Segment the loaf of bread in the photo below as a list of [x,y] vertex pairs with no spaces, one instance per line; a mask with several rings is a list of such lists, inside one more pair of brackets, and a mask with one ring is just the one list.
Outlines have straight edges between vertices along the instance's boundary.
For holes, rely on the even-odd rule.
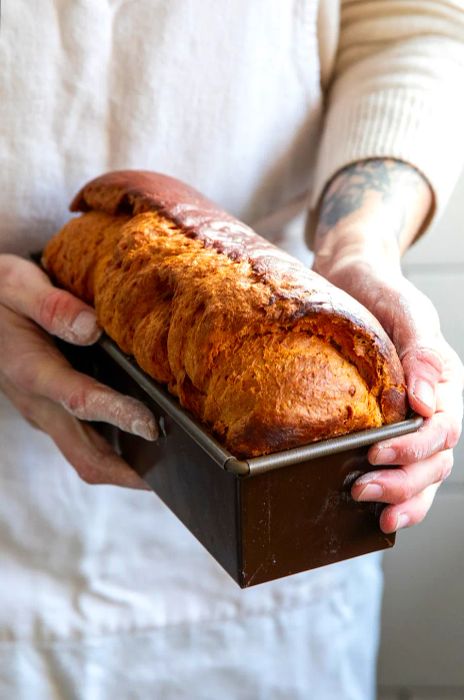
[[375,318],[352,298],[261,237],[188,186],[165,175],[141,171],[120,171],[103,175],[84,186],[72,203],[70,210],[83,213],[69,221],[44,249],[43,263],[54,281],[95,307],[101,326],[125,353],[133,356],[143,371],[162,384],[236,456],[249,457],[271,453],[315,441],[404,419],[406,408],[404,377],[394,346]]

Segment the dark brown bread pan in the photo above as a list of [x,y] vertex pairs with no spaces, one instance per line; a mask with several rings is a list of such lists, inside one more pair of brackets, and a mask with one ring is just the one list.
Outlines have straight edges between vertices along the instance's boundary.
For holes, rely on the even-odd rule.
[[371,552],[392,547],[396,536],[382,534],[378,523],[383,504],[355,503],[350,496],[350,487],[357,477],[371,469],[366,457],[368,446],[381,439],[391,438],[417,430],[422,423],[422,418],[414,417],[400,423],[357,433],[258,458],[239,460],[222,447],[171,395],[149,377],[106,336],[95,345],[86,349],[59,342],[59,346],[73,366],[121,392],[136,397],[149,406],[159,421],[160,437],[154,444],[101,423],[94,425],[111,443],[117,451],[144,479],[172,511],[241,587],[247,587]]

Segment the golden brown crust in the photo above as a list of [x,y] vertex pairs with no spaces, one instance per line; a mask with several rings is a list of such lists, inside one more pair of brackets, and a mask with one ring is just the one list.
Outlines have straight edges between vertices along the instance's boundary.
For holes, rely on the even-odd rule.
[[393,344],[374,317],[349,296],[265,240],[191,188],[167,176],[139,171],[122,171],[105,175],[84,186],[71,205],[85,214],[67,224],[48,245],[43,256],[46,267],[58,282],[95,306],[102,327],[124,351],[133,355],[146,372],[163,383],[238,456],[254,456],[357,430],[402,420],[406,411],[404,375]]

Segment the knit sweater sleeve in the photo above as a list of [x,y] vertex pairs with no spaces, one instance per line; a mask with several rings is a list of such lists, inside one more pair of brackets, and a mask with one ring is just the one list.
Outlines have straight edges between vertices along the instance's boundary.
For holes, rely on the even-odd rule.
[[[464,162],[464,3],[460,0],[342,0],[339,46],[332,77],[326,96],[326,114],[320,143],[310,208],[316,209],[327,184],[340,169],[359,160],[381,157],[395,158],[409,163],[419,170],[428,181],[434,193],[434,214],[442,210],[448,199]],[[317,215],[312,215],[311,219],[314,226]]]

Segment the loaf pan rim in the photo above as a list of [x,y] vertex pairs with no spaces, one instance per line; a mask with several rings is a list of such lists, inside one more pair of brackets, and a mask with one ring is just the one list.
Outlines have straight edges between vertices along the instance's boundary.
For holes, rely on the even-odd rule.
[[100,346],[122,369],[126,371],[142,390],[166,412],[222,469],[238,476],[251,476],[340,452],[361,448],[381,440],[395,438],[415,431],[421,427],[424,419],[416,414],[398,423],[386,425],[316,442],[264,456],[246,459],[238,459],[218,442],[192,415],[180,406],[177,400],[163,386],[156,382],[139,367],[134,359],[122,352],[119,347],[104,333],[97,342]]
[[[400,422],[324,440],[275,453],[259,457],[244,459],[237,458],[226,449],[188,412],[182,408],[177,400],[163,387],[141,369],[133,358],[123,353],[110,337],[103,333],[97,343],[120,367],[126,371],[145,393],[161,407],[222,469],[237,476],[246,477],[344,451],[364,447],[381,440],[394,438],[417,431],[423,423],[423,418],[415,414]],[[29,254],[30,258],[46,273],[41,261],[42,251]]]

